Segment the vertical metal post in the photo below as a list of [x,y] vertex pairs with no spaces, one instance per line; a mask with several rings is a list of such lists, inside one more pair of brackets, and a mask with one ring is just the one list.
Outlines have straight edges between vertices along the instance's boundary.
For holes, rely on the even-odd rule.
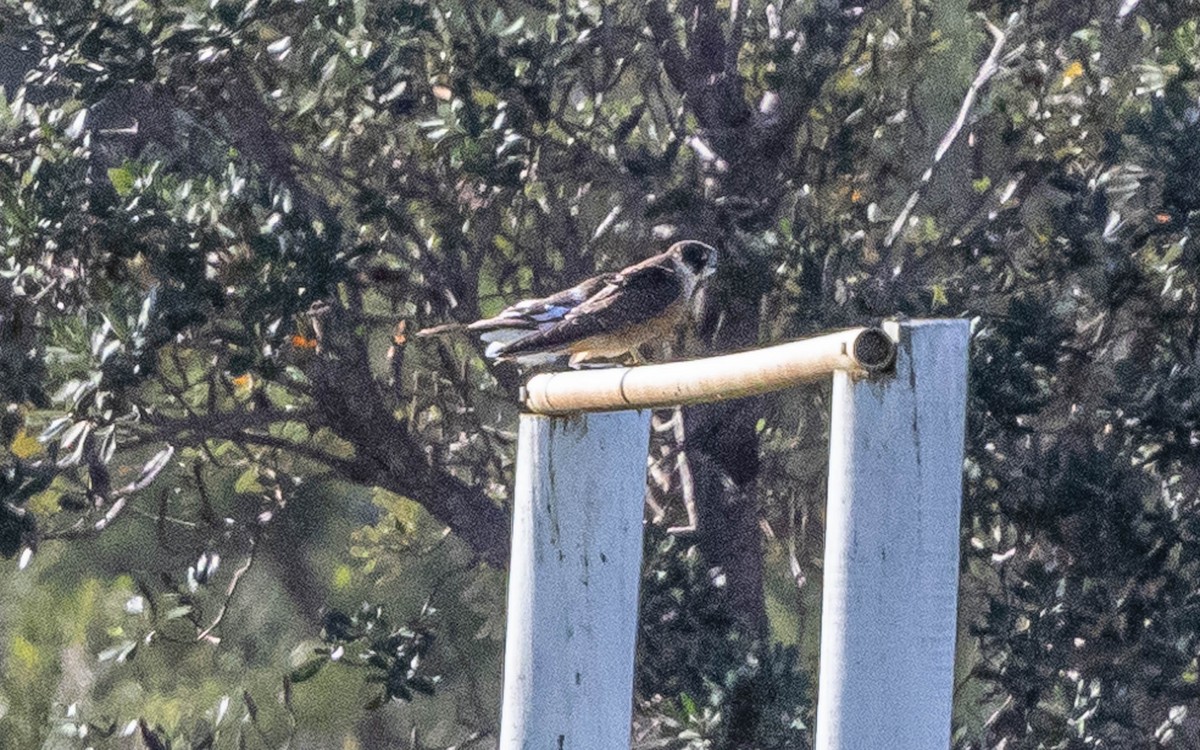
[[586,750],[628,748],[630,740],[634,658],[643,533],[642,528],[650,412],[627,411],[563,417],[523,415],[520,423],[510,572],[500,740],[500,750]]
[[969,325],[964,319],[893,323],[887,330],[899,343],[894,378],[856,381],[842,371],[834,375],[816,743],[817,750],[932,750],[949,747],[955,637]]

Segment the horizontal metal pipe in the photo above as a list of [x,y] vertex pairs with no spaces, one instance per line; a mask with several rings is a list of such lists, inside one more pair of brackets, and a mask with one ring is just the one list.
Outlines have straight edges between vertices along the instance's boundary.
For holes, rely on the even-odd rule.
[[542,414],[566,414],[587,411],[605,411],[652,408],[715,401],[756,395],[831,376],[836,370],[864,375],[888,369],[895,362],[895,341],[879,328],[857,328],[826,335],[748,351],[693,360],[651,365],[539,374],[527,381],[522,398],[527,411]]

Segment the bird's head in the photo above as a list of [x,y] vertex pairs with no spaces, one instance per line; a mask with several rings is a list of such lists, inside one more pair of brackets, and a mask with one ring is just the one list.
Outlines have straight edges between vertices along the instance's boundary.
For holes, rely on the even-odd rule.
[[702,281],[716,271],[717,249],[705,243],[693,240],[684,240],[674,244],[668,251],[685,271],[694,276],[696,282]]

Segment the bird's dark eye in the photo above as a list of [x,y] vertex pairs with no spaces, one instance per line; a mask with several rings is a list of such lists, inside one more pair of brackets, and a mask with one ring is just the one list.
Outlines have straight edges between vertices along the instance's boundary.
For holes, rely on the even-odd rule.
[[695,272],[699,272],[707,265],[709,258],[709,248],[703,244],[697,243],[689,243],[682,248],[681,252],[681,256],[684,262]]

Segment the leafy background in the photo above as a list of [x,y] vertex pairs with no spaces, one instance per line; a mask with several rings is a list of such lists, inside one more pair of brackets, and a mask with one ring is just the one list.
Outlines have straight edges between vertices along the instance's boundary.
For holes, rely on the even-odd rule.
[[[508,510],[519,372],[483,361],[476,341],[409,339],[415,327],[493,313],[509,301],[640,259],[685,236],[719,245],[723,260],[692,331],[673,344],[677,357],[743,348],[898,315],[970,318],[973,331],[953,744],[957,748],[1198,747],[1199,371],[1195,229],[1200,229],[1200,46],[1194,1],[654,0],[636,4],[589,0],[210,2],[0,2],[0,464],[0,580],[0,748],[494,747],[496,736]],[[658,415],[652,451],[634,733],[637,748],[804,748],[810,744],[819,609],[827,392],[818,388]]]

